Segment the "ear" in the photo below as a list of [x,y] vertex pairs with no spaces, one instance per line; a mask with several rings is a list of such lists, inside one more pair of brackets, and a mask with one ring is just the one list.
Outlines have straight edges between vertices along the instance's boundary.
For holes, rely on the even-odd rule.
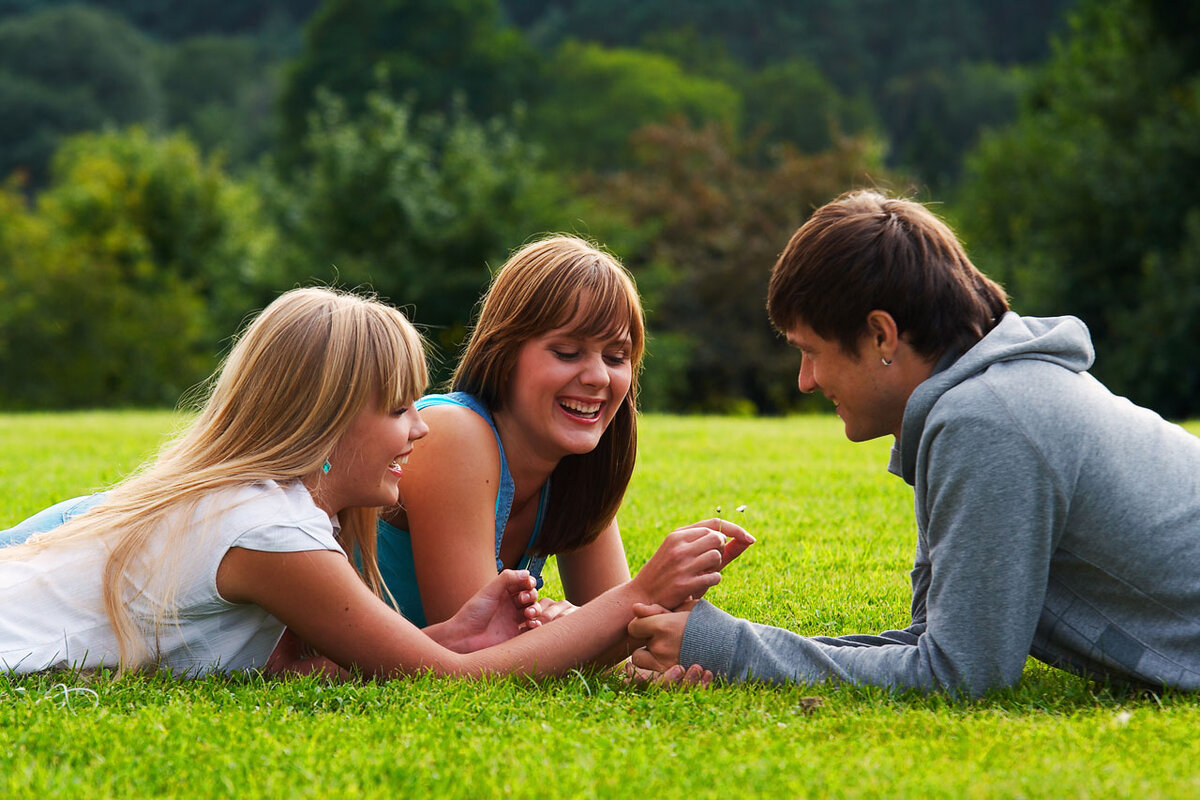
[[868,313],[866,322],[867,338],[868,345],[871,349],[869,355],[876,356],[891,363],[901,342],[897,324],[892,316],[888,312],[876,309]]

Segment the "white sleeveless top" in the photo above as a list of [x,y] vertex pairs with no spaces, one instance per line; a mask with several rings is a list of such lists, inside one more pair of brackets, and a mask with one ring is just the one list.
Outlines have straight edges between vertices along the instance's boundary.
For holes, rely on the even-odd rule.
[[[233,547],[270,552],[329,550],[345,554],[336,541],[337,521],[316,506],[306,488],[298,481],[282,485],[269,481],[220,491],[200,501],[192,519],[179,521],[190,529],[194,542],[180,560],[175,619],[168,616],[156,633],[152,624],[156,606],[151,600],[161,595],[163,578],[152,573],[129,606],[147,634],[147,651],[160,668],[181,676],[194,676],[211,671],[230,672],[264,667],[285,626],[257,605],[229,603],[218,595],[215,574],[226,552]],[[0,669],[24,673],[56,668],[118,667],[118,644],[104,609],[100,584],[108,551],[100,539],[65,548],[49,548],[20,561],[0,561]]]

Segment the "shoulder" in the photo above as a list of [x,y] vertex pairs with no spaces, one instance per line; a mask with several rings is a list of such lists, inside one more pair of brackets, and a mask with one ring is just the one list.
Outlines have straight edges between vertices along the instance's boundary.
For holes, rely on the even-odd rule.
[[1081,407],[1097,402],[1107,391],[1087,373],[1076,372],[1049,362],[1030,359],[996,363],[984,371],[950,388],[934,403],[929,416],[930,422],[984,424],[1033,423],[1042,419],[1054,424],[1065,424],[1078,417]]
[[503,469],[500,445],[496,433],[488,421],[472,410],[458,405],[433,405],[421,411],[430,432],[417,443],[405,466],[401,486],[402,504],[411,511],[414,505],[426,496],[444,498],[457,487],[484,486],[494,495]]
[[222,538],[229,547],[287,552],[321,549],[342,551],[336,542],[334,521],[316,505],[306,487],[299,481],[283,483],[268,480],[226,489],[209,500],[209,513],[218,519]]
[[436,451],[444,455],[449,452],[476,457],[492,454],[498,459],[499,449],[496,432],[490,417],[473,408],[453,403],[436,403],[420,408],[421,415],[428,425],[430,431],[423,441],[418,443],[414,455]]

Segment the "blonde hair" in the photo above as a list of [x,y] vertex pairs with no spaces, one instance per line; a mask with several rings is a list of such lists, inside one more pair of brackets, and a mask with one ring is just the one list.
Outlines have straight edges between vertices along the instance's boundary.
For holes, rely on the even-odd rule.
[[504,408],[520,348],[526,342],[549,331],[572,324],[575,334],[590,336],[628,335],[631,342],[629,357],[633,373],[630,388],[596,448],[589,453],[565,456],[551,475],[553,489],[545,521],[535,547],[543,555],[574,549],[593,540],[615,517],[633,471],[637,445],[636,422],[638,382],[645,337],[643,309],[631,274],[611,255],[579,238],[559,235],[534,242],[516,251],[497,273],[483,299],[481,309],[451,383],[454,390],[475,394],[491,409]]
[[[400,311],[364,296],[321,288],[305,288],[283,293],[247,326],[209,383],[208,397],[197,419],[140,471],[116,486],[99,506],[24,545],[3,550],[0,559],[20,558],[26,548],[60,547],[102,535],[109,540],[109,555],[102,574],[105,609],[119,643],[122,670],[155,659],[145,642],[172,614],[180,560],[199,532],[195,527],[168,523],[169,518],[193,519],[199,500],[216,490],[264,481],[291,482],[316,472],[359,412],[373,404],[392,408],[409,404],[423,393],[428,380],[420,336]],[[371,589],[379,595],[383,589],[375,555],[376,508],[357,508],[340,514],[340,541]],[[138,595],[136,575],[166,574],[166,590],[152,601],[158,610],[150,631],[142,626],[128,608]],[[150,557],[152,544],[161,544],[161,558]]]

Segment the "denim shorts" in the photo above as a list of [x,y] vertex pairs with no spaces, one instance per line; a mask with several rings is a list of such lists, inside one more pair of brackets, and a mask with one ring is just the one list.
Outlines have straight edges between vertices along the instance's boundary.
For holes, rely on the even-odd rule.
[[38,512],[9,529],[0,531],[0,547],[23,543],[32,535],[54,529],[73,517],[83,513],[99,503],[106,497],[104,492],[82,496],[63,501]]

